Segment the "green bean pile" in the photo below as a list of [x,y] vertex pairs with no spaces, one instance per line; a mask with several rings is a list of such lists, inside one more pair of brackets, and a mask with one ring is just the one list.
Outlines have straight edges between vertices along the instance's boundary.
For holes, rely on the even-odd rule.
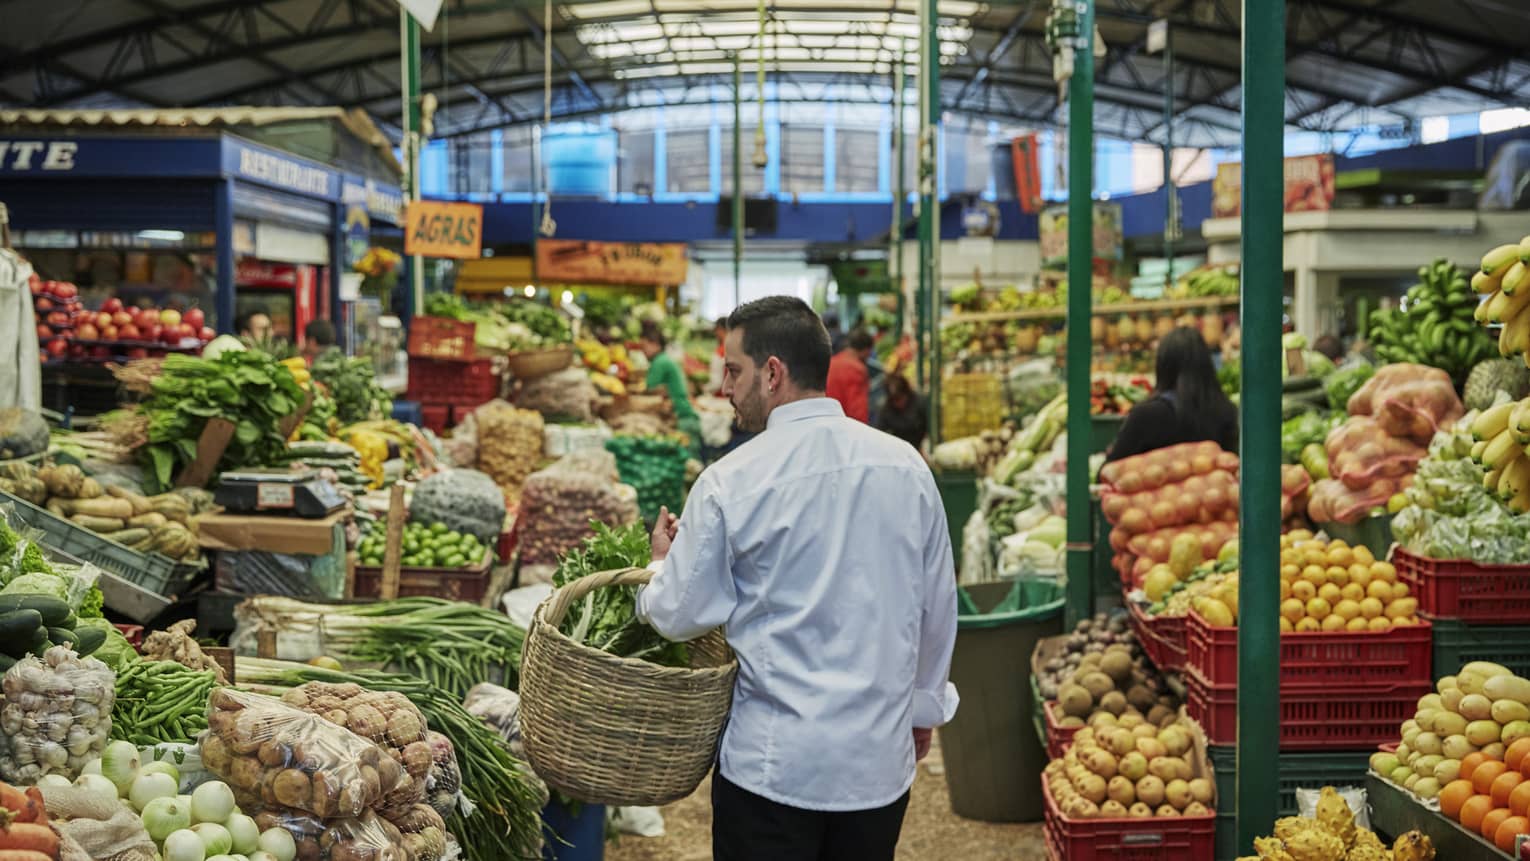
[[172,661],[141,661],[132,662],[117,675],[110,736],[114,739],[129,741],[142,746],[164,743],[194,743],[198,735],[207,728],[207,712],[211,692],[216,684],[216,675],[212,670],[196,671]]

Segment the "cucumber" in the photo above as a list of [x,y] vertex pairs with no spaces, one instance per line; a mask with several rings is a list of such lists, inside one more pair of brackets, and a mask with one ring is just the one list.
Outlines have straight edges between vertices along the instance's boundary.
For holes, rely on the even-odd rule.
[[53,645],[48,638],[48,629],[45,627],[39,627],[34,633],[28,648],[28,652],[40,656]]
[[24,656],[28,652],[35,632],[42,627],[42,616],[35,610],[18,610],[0,616],[0,654],[16,657]]
[[78,645],[79,638],[72,629],[60,627],[50,627],[46,629],[48,638],[54,645],[65,645],[74,650]]
[[78,628],[73,631],[77,641],[75,647],[78,654],[83,657],[91,654],[103,646],[107,639],[108,633],[104,626],[96,625],[90,625],[83,628]]
[[36,610],[41,616],[44,625],[60,625],[72,614],[68,603],[58,599],[43,595],[17,593],[9,595],[0,594],[0,615],[24,609]]

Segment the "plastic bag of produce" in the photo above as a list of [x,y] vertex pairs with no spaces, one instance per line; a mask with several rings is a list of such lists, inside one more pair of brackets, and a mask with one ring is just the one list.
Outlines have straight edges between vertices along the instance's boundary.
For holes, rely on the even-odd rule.
[[1374,509],[1385,507],[1392,496],[1412,484],[1412,475],[1405,475],[1400,477],[1378,477],[1366,487],[1354,488],[1337,479],[1326,479],[1316,482],[1313,486],[1308,507],[1308,516],[1316,523],[1333,522],[1352,524],[1358,522]]
[[1118,491],[1128,494],[1154,490],[1166,484],[1185,480],[1193,475],[1202,475],[1217,470],[1236,473],[1238,469],[1237,454],[1222,451],[1217,442],[1203,441],[1170,446],[1108,463],[1100,471],[1100,479]]
[[369,691],[353,683],[309,682],[284,694],[281,699],[289,706],[321,717],[382,748],[404,771],[394,788],[386,792],[378,808],[388,816],[401,811],[425,798],[433,755],[427,736],[426,720],[416,706],[401,693]]
[[53,646],[40,659],[32,655],[21,660],[6,672],[3,680],[4,704],[0,708],[0,778],[15,784],[31,785],[46,774],[59,774],[74,779],[89,760],[99,757],[107,742],[111,727],[111,713],[115,698],[115,675],[105,664],[93,658],[80,658],[65,646]]
[[637,495],[629,487],[616,483],[616,458],[607,451],[581,451],[569,455],[527,479],[522,494],[522,511],[528,515],[519,524],[519,548],[521,559],[526,564],[555,564],[562,554],[576,547],[592,533],[590,522],[597,521],[618,525],[634,522],[638,515]]
[[572,367],[525,383],[516,399],[517,405],[524,409],[534,410],[549,418],[585,423],[593,422],[593,406],[598,398],[598,392],[589,378],[587,371],[579,367]]
[[270,806],[262,809],[248,811],[261,831],[280,827],[291,833],[296,841],[296,861],[414,861],[414,854],[407,848],[404,835],[397,826],[368,810],[355,817],[319,819],[304,809],[285,809],[279,806]]
[[544,421],[541,414],[532,410],[518,409],[503,401],[496,400],[482,406],[475,411],[478,436],[478,469],[493,478],[497,484],[513,493],[518,493],[527,477],[535,470],[543,452]]
[[[391,802],[406,807],[395,791],[410,785],[409,766],[394,759],[378,745],[327,719],[268,697],[222,688],[212,693],[208,732],[201,739],[201,757],[206,768],[230,784],[245,806],[282,806],[307,811],[325,818],[357,816]],[[390,721],[374,708],[365,713],[368,720],[380,721],[386,735]],[[429,749],[422,744],[423,763],[415,763],[421,774],[429,770]],[[416,796],[409,804],[423,797],[423,781],[414,781]]]
[[443,452],[451,465],[471,468],[479,462],[477,421],[475,413],[470,412],[453,427],[451,437],[442,442]]
[[1364,492],[1381,479],[1394,479],[1411,474],[1427,452],[1423,445],[1390,434],[1374,416],[1356,416],[1330,433],[1325,443],[1329,458],[1329,475],[1355,490]]
[[1391,435],[1411,440],[1426,447],[1436,431],[1447,428],[1464,414],[1464,407],[1456,394],[1450,376],[1441,369],[1415,364],[1395,364],[1384,366],[1349,399],[1348,408],[1352,416],[1374,416],[1382,428]]
[[464,701],[465,710],[482,720],[500,733],[517,757],[523,756],[519,715],[521,700],[517,692],[489,683],[481,683],[470,689]]
[[607,450],[614,454],[622,481],[637,490],[638,508],[645,521],[652,522],[657,516],[661,506],[676,514],[681,511],[684,501],[687,462],[689,458],[689,446],[684,442],[672,437],[649,436],[645,437],[618,435],[607,442]]

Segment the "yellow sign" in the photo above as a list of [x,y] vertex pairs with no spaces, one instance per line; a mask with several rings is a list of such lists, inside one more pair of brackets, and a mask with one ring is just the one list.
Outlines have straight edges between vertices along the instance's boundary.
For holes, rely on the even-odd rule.
[[543,282],[662,286],[674,286],[685,282],[687,273],[687,249],[683,243],[623,243],[577,240],[538,240],[536,247],[538,279]]
[[410,202],[407,206],[405,233],[405,254],[432,257],[475,259],[481,256],[483,208],[476,204],[454,203],[427,200]]

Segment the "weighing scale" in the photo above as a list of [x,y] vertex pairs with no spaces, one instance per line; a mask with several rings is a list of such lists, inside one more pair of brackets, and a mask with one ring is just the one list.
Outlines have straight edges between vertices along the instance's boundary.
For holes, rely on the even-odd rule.
[[248,470],[223,474],[214,496],[214,501],[231,513],[289,514],[305,518],[321,518],[346,505],[345,500],[331,483],[320,478],[315,470],[298,472],[271,470]]

